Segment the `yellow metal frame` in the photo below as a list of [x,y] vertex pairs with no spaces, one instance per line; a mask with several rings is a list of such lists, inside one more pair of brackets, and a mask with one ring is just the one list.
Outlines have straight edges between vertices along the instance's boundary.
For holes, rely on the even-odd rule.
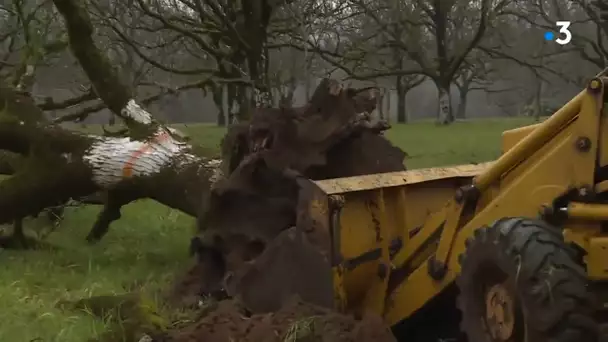
[[[450,230],[441,234],[436,261],[446,266],[445,275],[437,280],[429,276],[429,263],[424,263],[409,276],[389,297],[388,302],[399,303],[385,314],[389,323],[395,323],[409,316],[438,294],[454,281],[460,270],[457,256],[465,251],[465,242],[475,230],[503,217],[514,216],[536,217],[544,205],[549,205],[558,197],[569,189],[590,186],[594,183],[594,175],[598,149],[599,133],[604,94],[604,79],[598,78],[590,82],[588,89],[584,90],[552,116],[538,126],[502,155],[499,159],[483,172],[474,178],[470,192],[476,192],[479,197],[494,185],[500,184],[500,191],[496,197],[484,206],[476,208],[475,214],[465,221],[463,216],[455,213],[461,213],[466,200],[460,201],[452,200],[444,211],[437,214],[429,219],[420,233],[420,240],[430,237],[439,227],[438,223],[443,221]],[[393,262],[398,265],[407,261],[412,255],[417,245],[405,249],[395,257]],[[589,142],[590,146],[586,146],[584,150],[577,148],[582,138]],[[456,227],[459,231],[454,234]]]
[[[460,270],[457,257],[465,251],[465,242],[476,230],[501,218],[510,216],[533,217],[552,208],[554,215],[564,217],[564,237],[587,250],[587,268],[590,279],[608,280],[608,270],[602,266],[608,256],[608,236],[602,236],[601,221],[608,221],[608,205],[572,200],[565,207],[555,208],[556,200],[574,191],[581,199],[588,192],[600,192],[608,190],[608,179],[596,181],[596,170],[608,164],[608,120],[603,120],[604,89],[608,84],[605,71],[591,81],[588,87],[545,121],[539,124],[507,132],[503,136],[503,155],[494,162],[484,164],[420,170],[327,180],[315,182],[317,205],[309,210],[331,244],[336,300],[339,309],[353,311],[371,310],[383,315],[389,324],[395,324],[413,314],[453,283]],[[318,209],[323,197],[329,198],[327,210],[321,215]]]

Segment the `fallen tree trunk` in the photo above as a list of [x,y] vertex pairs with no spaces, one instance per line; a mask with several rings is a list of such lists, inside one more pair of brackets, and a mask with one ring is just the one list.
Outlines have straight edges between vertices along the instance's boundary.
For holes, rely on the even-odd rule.
[[150,198],[191,215],[195,216],[201,206],[201,201],[218,175],[218,161],[204,157],[196,148],[174,136],[171,130],[160,124],[134,100],[131,89],[125,85],[101,50],[97,48],[92,37],[93,29],[87,11],[80,3],[69,0],[56,0],[55,5],[64,18],[72,51],[92,83],[96,93],[114,113],[124,120],[129,129],[129,137],[101,137],[81,134],[65,130],[47,121],[28,95],[3,86],[0,90],[3,120],[0,124],[0,148],[26,156],[24,166],[0,184],[0,224],[30,215],[37,215],[42,209],[87,196],[99,191],[104,193],[104,206],[88,237],[89,241],[96,241],[106,233],[110,223],[120,217],[120,207],[140,198]]
[[[194,216],[200,207],[202,198],[209,190],[211,184],[218,176],[218,161],[199,155],[191,145],[177,140],[167,131],[160,131],[146,140],[129,137],[118,138],[94,136],[66,130],[45,120],[43,114],[30,97],[5,86],[0,86],[0,149],[24,156],[21,164],[12,176],[0,183],[0,224],[31,215],[35,216],[45,208],[60,205],[71,199],[78,199],[100,191],[105,193],[105,205],[90,236],[92,240],[99,238],[105,233],[111,221],[120,217],[120,207],[139,198],[149,198]],[[125,112],[138,112],[142,110],[132,103],[127,105]]]

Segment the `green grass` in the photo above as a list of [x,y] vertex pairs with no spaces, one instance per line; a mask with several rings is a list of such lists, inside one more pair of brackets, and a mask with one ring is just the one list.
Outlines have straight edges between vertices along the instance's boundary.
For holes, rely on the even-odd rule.
[[[55,306],[59,300],[73,300],[94,295],[121,293],[139,288],[154,296],[167,287],[176,271],[183,269],[187,258],[187,245],[195,224],[192,218],[149,201],[141,201],[125,208],[123,218],[114,224],[109,233],[98,246],[85,245],[84,239],[93,222],[98,207],[76,208],[67,211],[65,220],[59,229],[46,238],[53,250],[21,251],[0,250],[0,340],[13,342],[42,341],[81,342],[99,335],[106,326],[83,312],[62,311]],[[406,162],[410,168],[425,167],[484,161],[497,157],[500,151],[500,133],[504,130],[531,123],[530,119],[491,119],[457,123],[448,127],[438,127],[431,123],[417,123],[396,126],[386,135],[397,145],[409,153],[410,157]],[[217,148],[224,129],[202,125],[179,125],[193,140],[210,148]]]
[[472,163],[492,160],[500,156],[501,144],[501,133],[506,130],[534,123],[530,118],[510,118],[508,119],[488,119],[455,123],[449,126],[438,126],[428,122],[399,125],[388,131],[387,136],[392,142],[407,152],[409,156],[405,163],[410,168],[417,168]]

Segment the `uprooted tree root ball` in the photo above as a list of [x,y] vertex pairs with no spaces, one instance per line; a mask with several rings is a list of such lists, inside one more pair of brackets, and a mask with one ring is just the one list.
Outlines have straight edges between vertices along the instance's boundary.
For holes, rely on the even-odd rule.
[[[317,180],[405,170],[403,162],[405,153],[391,144],[381,133],[390,127],[385,122],[373,120],[369,114],[374,109],[376,93],[371,89],[343,89],[336,81],[326,80],[320,84],[308,105],[300,108],[262,109],[253,114],[251,121],[231,126],[222,144],[223,173],[226,177],[215,184],[208,199],[204,199],[198,222],[199,230],[191,245],[191,252],[197,256],[197,262],[176,285],[172,297],[189,306],[195,305],[201,297],[210,296],[217,299],[236,298],[245,309],[237,310],[233,304],[221,304],[221,308],[193,325],[171,334],[168,341],[394,341],[393,337],[380,319],[367,318],[361,321],[329,311],[333,303],[332,275],[324,242],[319,243],[314,226],[303,228],[300,221],[311,184],[309,180]],[[285,306],[294,293],[308,304],[294,303]]]
[[[404,170],[405,153],[390,143],[381,133],[390,127],[383,121],[373,119],[369,114],[374,110],[376,92],[372,89],[343,89],[338,82],[327,79],[318,86],[309,104],[300,108],[261,109],[254,113],[251,120],[230,128],[222,144],[223,173],[226,177],[215,184],[199,215],[199,233],[192,241],[191,251],[196,254],[206,274],[200,278],[200,287],[193,286],[194,276],[189,277],[189,294],[183,293],[185,297],[202,294],[213,294],[239,296],[253,299],[274,297],[278,302],[265,306],[267,311],[280,306],[277,296],[268,296],[270,292],[283,290],[254,278],[274,275],[284,280],[280,273],[289,271],[289,265],[270,265],[277,257],[264,257],[265,253],[279,256],[295,261],[300,260],[300,267],[310,268],[306,261],[321,258],[325,250],[315,253],[314,239],[309,236],[294,238],[280,235],[293,227],[298,227],[298,218],[302,213],[304,189],[310,186],[308,181]],[[308,250],[295,253],[297,240],[306,241]],[[324,303],[325,294],[311,294],[303,299],[319,298],[318,304]],[[258,284],[259,293],[254,293],[247,284]],[[261,306],[246,300],[250,306]],[[311,273],[310,279],[320,278]]]
[[329,310],[310,305],[294,299],[280,310],[276,312],[264,314],[249,315],[245,309],[234,301],[224,301],[219,304],[216,310],[208,314],[197,322],[178,331],[171,332],[166,336],[154,339],[153,342],[186,342],[207,341],[222,342],[226,341],[253,342],[294,342],[298,341],[341,342],[392,342],[396,340],[389,330],[379,317],[367,316],[359,320],[349,316],[338,314]]

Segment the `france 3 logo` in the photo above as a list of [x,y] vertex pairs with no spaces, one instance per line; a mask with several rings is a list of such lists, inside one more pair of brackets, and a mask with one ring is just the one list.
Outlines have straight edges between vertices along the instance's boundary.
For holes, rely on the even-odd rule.
[[557,34],[553,31],[549,31],[545,32],[544,37],[546,41],[554,41],[560,45],[565,45],[570,43],[572,39],[572,34],[570,30],[571,22],[569,21],[557,21],[556,24],[557,30]]

